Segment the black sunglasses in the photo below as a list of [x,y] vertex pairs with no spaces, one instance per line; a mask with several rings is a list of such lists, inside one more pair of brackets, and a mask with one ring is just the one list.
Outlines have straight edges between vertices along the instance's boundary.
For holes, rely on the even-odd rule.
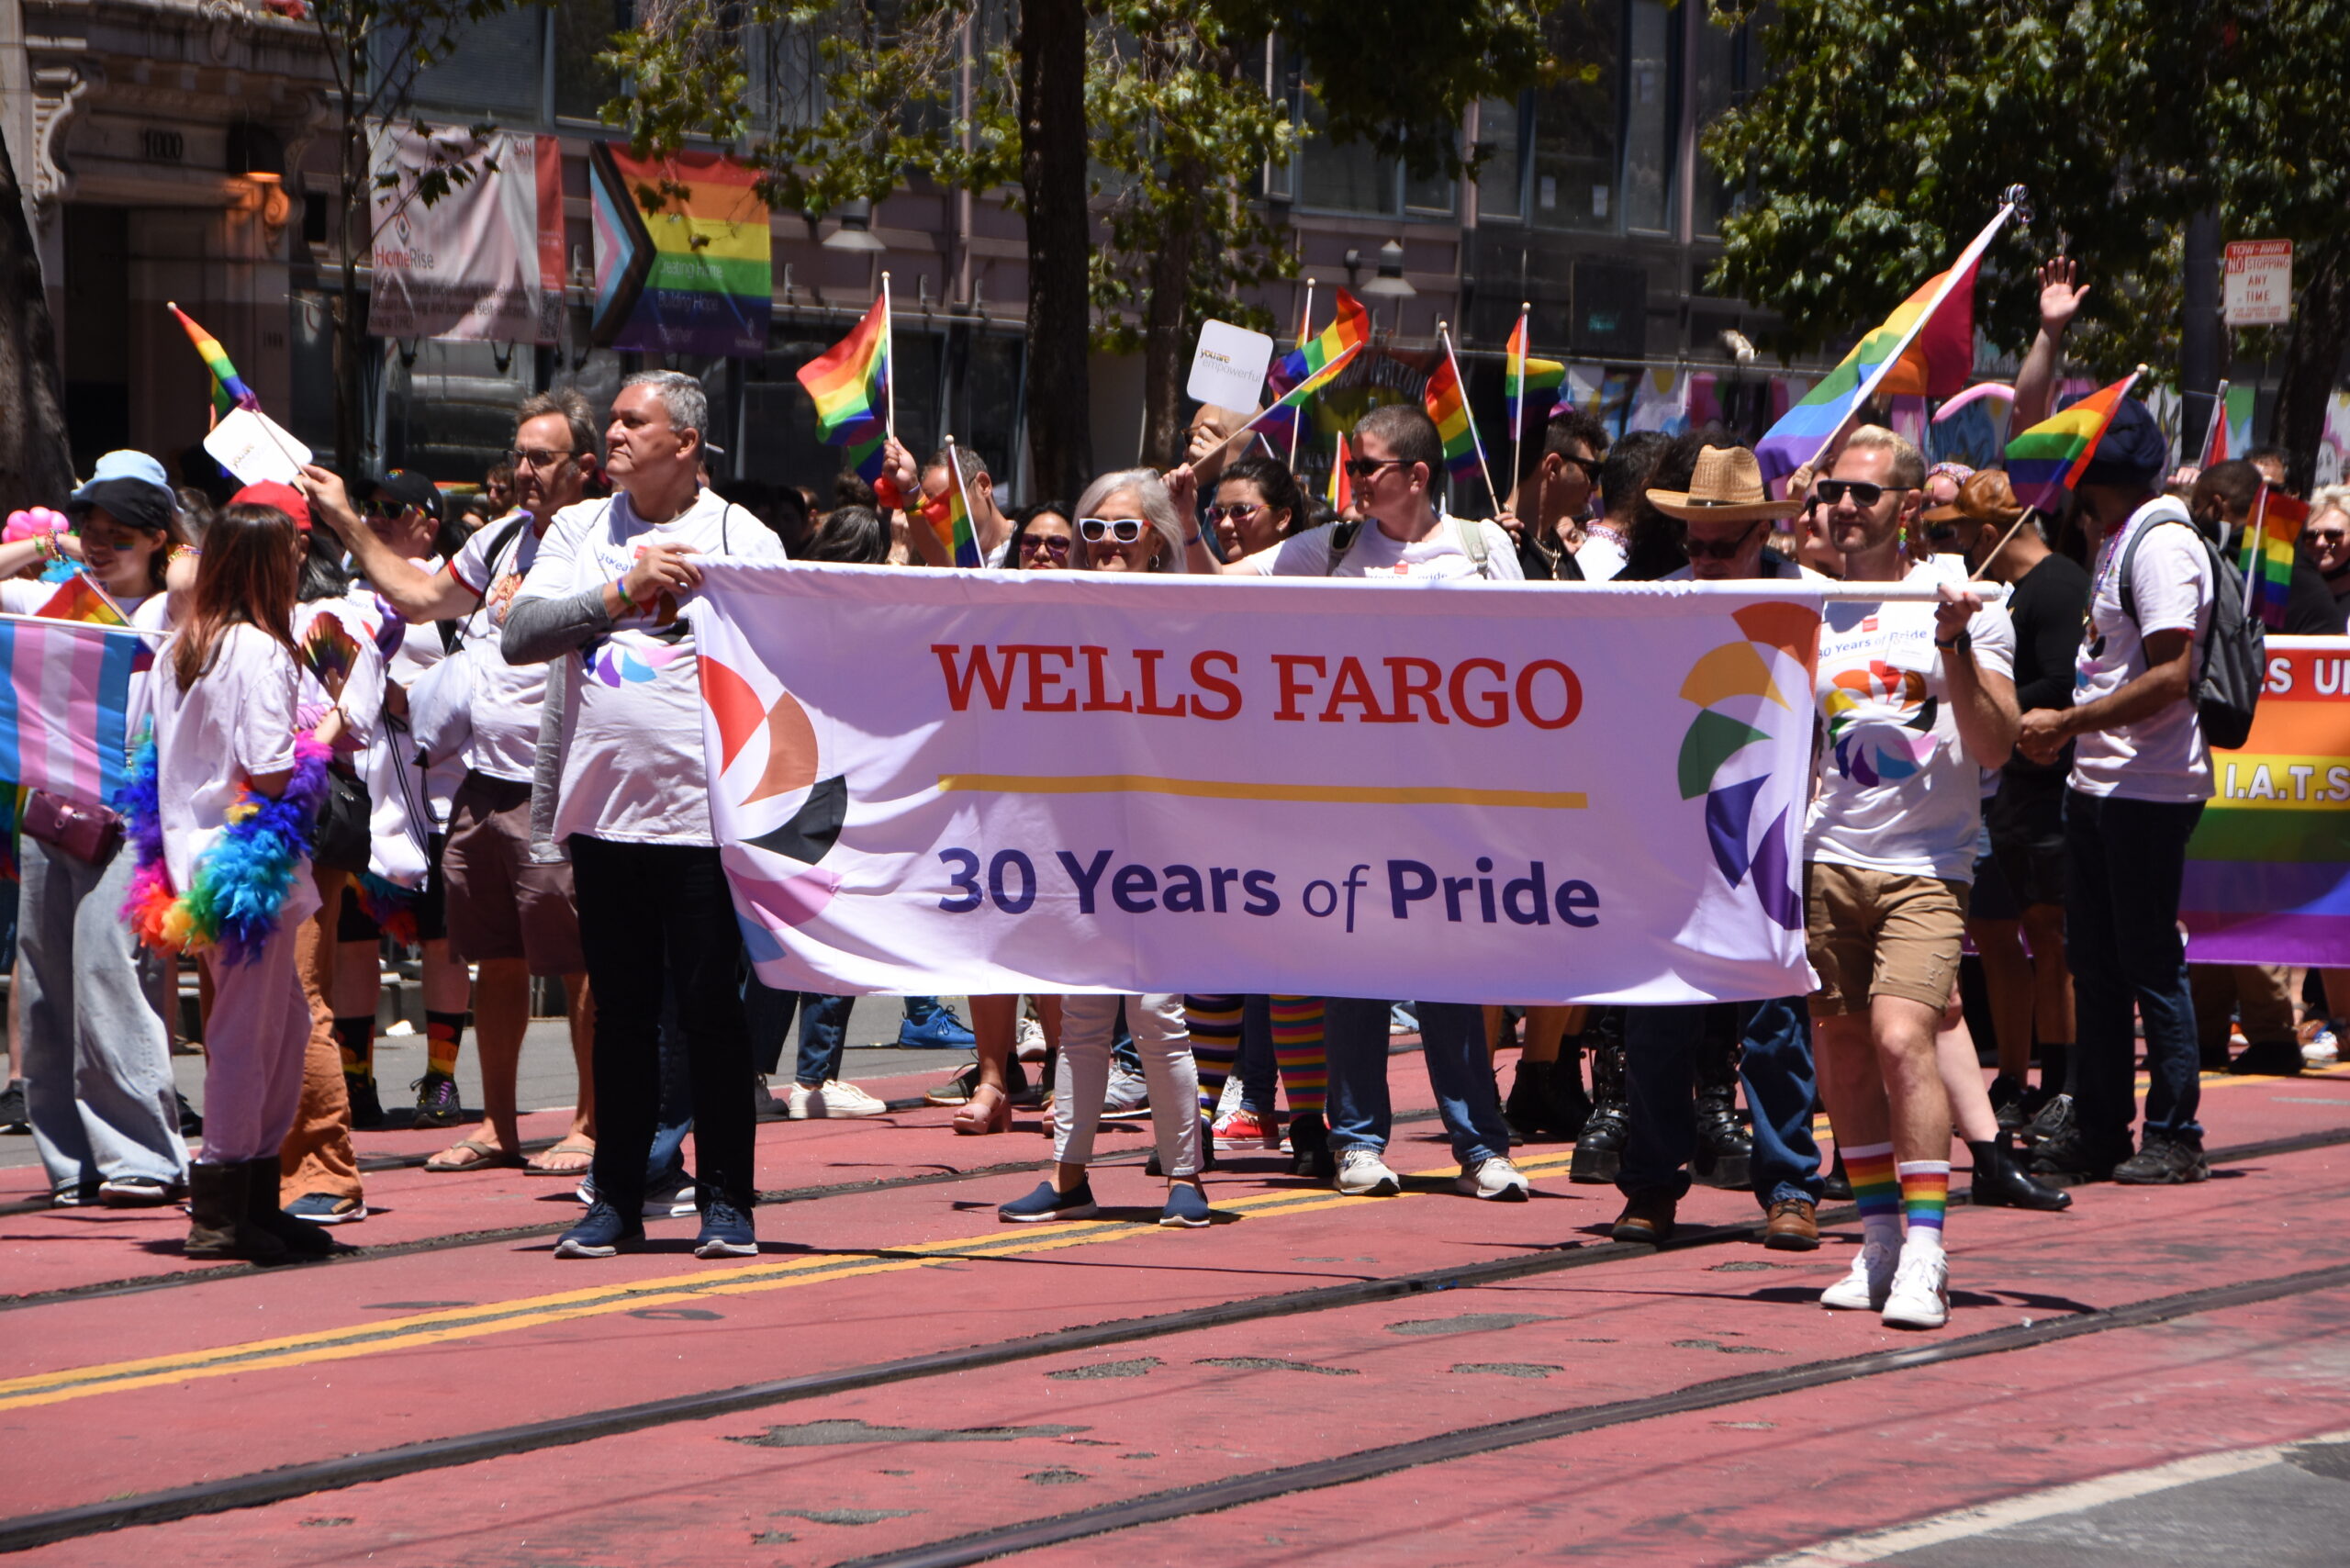
[[1572,465],[1580,469],[1587,479],[1595,480],[1603,465],[1599,461],[1565,454],[1559,454],[1562,463]]
[[1024,556],[1032,554],[1044,554],[1065,559],[1070,553],[1072,541],[1066,536],[1032,534],[1022,537],[1021,553]]
[[1833,479],[1822,479],[1816,482],[1815,494],[1818,499],[1830,506],[1839,505],[1849,493],[1857,507],[1864,510],[1875,507],[1886,493],[1886,487],[1875,483]]
[[1369,480],[1379,473],[1382,468],[1393,465],[1403,465],[1405,460],[1394,459],[1376,460],[1366,458],[1352,458],[1346,464],[1345,468],[1349,477],[1359,482]]
[[1733,560],[1765,520],[1756,520],[1729,541],[1708,541],[1684,535],[1682,544],[1683,553],[1691,560]]

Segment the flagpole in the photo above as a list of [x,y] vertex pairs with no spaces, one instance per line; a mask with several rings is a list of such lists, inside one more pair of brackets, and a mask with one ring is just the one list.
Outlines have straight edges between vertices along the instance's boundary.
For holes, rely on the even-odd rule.
[[[1305,291],[1303,310],[1300,319],[1296,346],[1301,352],[1310,328],[1313,301],[1316,280],[1310,274],[1305,281]],[[1304,418],[1302,405],[1296,416],[1292,421],[1287,465],[1293,474],[1295,468],[1298,434],[1298,429]]]
[[115,626],[91,622],[11,612],[0,612],[0,621],[10,622],[117,635],[126,635],[161,640],[173,634],[170,629],[152,630],[128,625]]
[[2019,209],[2020,196],[2011,191],[1996,216],[1945,273],[1943,284],[1883,361],[1874,369],[1854,396],[1851,412],[1829,435],[1802,467],[1814,471],[1869,400],[1878,386],[1930,323],[1963,276],[1971,282],[1974,266],[2001,228]]
[[1990,580],[1987,576],[1989,566],[2026,523],[2035,516],[2038,509],[2027,507],[1970,577],[1969,582]]
[[885,391],[885,435],[894,442],[894,315],[891,304],[890,272],[884,269],[879,273],[881,299],[883,308],[883,348]]
[[1528,333],[1528,325],[1530,313],[1530,301],[1522,301],[1517,329],[1513,338],[1520,344],[1517,367],[1518,395],[1510,410],[1513,439],[1513,460],[1511,467],[1515,485],[1522,472],[1522,443],[1523,412],[1528,361],[1530,357],[1530,339]]
[[2247,617],[2252,613],[2255,584],[2265,570],[2266,550],[2266,516],[2270,487],[2265,481],[2259,487],[2253,513],[2246,529],[2244,548],[2245,566],[2243,609]]
[[1438,333],[1461,398],[1463,414],[1467,420],[1474,449],[1496,513],[1502,510],[1503,501],[1495,486],[1467,395],[1466,386],[1460,375],[1449,334],[1448,323],[1440,320],[1438,326]]

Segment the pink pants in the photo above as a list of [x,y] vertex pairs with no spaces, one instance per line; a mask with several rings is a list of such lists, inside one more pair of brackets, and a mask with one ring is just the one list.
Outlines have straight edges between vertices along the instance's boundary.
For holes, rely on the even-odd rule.
[[201,1163],[235,1164],[266,1158],[274,1160],[294,1122],[302,1087],[305,1054],[311,1036],[311,1014],[295,967],[299,919],[283,921],[253,964],[229,964],[215,951],[202,956],[214,992],[206,1025],[207,1055]]

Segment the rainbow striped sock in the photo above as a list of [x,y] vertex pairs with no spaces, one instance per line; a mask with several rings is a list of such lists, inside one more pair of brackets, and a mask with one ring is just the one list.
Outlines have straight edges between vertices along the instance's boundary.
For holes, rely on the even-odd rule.
[[339,1047],[343,1070],[349,1075],[372,1078],[372,1058],[375,1031],[375,1017],[372,1013],[363,1016],[335,1018],[332,1025]]
[[1184,1001],[1186,1018],[1198,1074],[1200,1108],[1203,1118],[1213,1118],[1237,1056],[1242,1035],[1245,997],[1238,995],[1186,995]]
[[426,1013],[428,1060],[428,1072],[453,1078],[467,1016],[465,1013],[430,1012]]
[[1896,1246],[1899,1245],[1902,1195],[1891,1142],[1867,1146],[1846,1146],[1842,1149],[1846,1171],[1862,1217],[1864,1238]]
[[1951,1170],[1949,1161],[1904,1161],[1897,1166],[1901,1202],[1908,1226],[1905,1246],[1918,1246],[1929,1243],[1937,1249],[1941,1247]]
[[1327,1069],[1324,1036],[1324,1004],[1322,997],[1272,995],[1270,1000],[1270,1022],[1277,1066],[1292,1116],[1304,1114],[1322,1114],[1326,1107]]

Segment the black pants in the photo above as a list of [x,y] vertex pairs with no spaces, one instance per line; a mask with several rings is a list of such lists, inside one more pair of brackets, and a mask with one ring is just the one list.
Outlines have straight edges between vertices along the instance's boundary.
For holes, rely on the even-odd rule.
[[658,1117],[660,1096],[659,1037],[666,979],[672,984],[690,1074],[698,1204],[706,1209],[713,1193],[747,1212],[753,1202],[754,1109],[751,1099],[752,1053],[738,989],[741,938],[718,852],[715,847],[625,843],[576,834],[569,839],[583,951],[596,1003],[593,1063],[598,1133],[593,1175],[597,1193],[626,1215],[637,1212]]

